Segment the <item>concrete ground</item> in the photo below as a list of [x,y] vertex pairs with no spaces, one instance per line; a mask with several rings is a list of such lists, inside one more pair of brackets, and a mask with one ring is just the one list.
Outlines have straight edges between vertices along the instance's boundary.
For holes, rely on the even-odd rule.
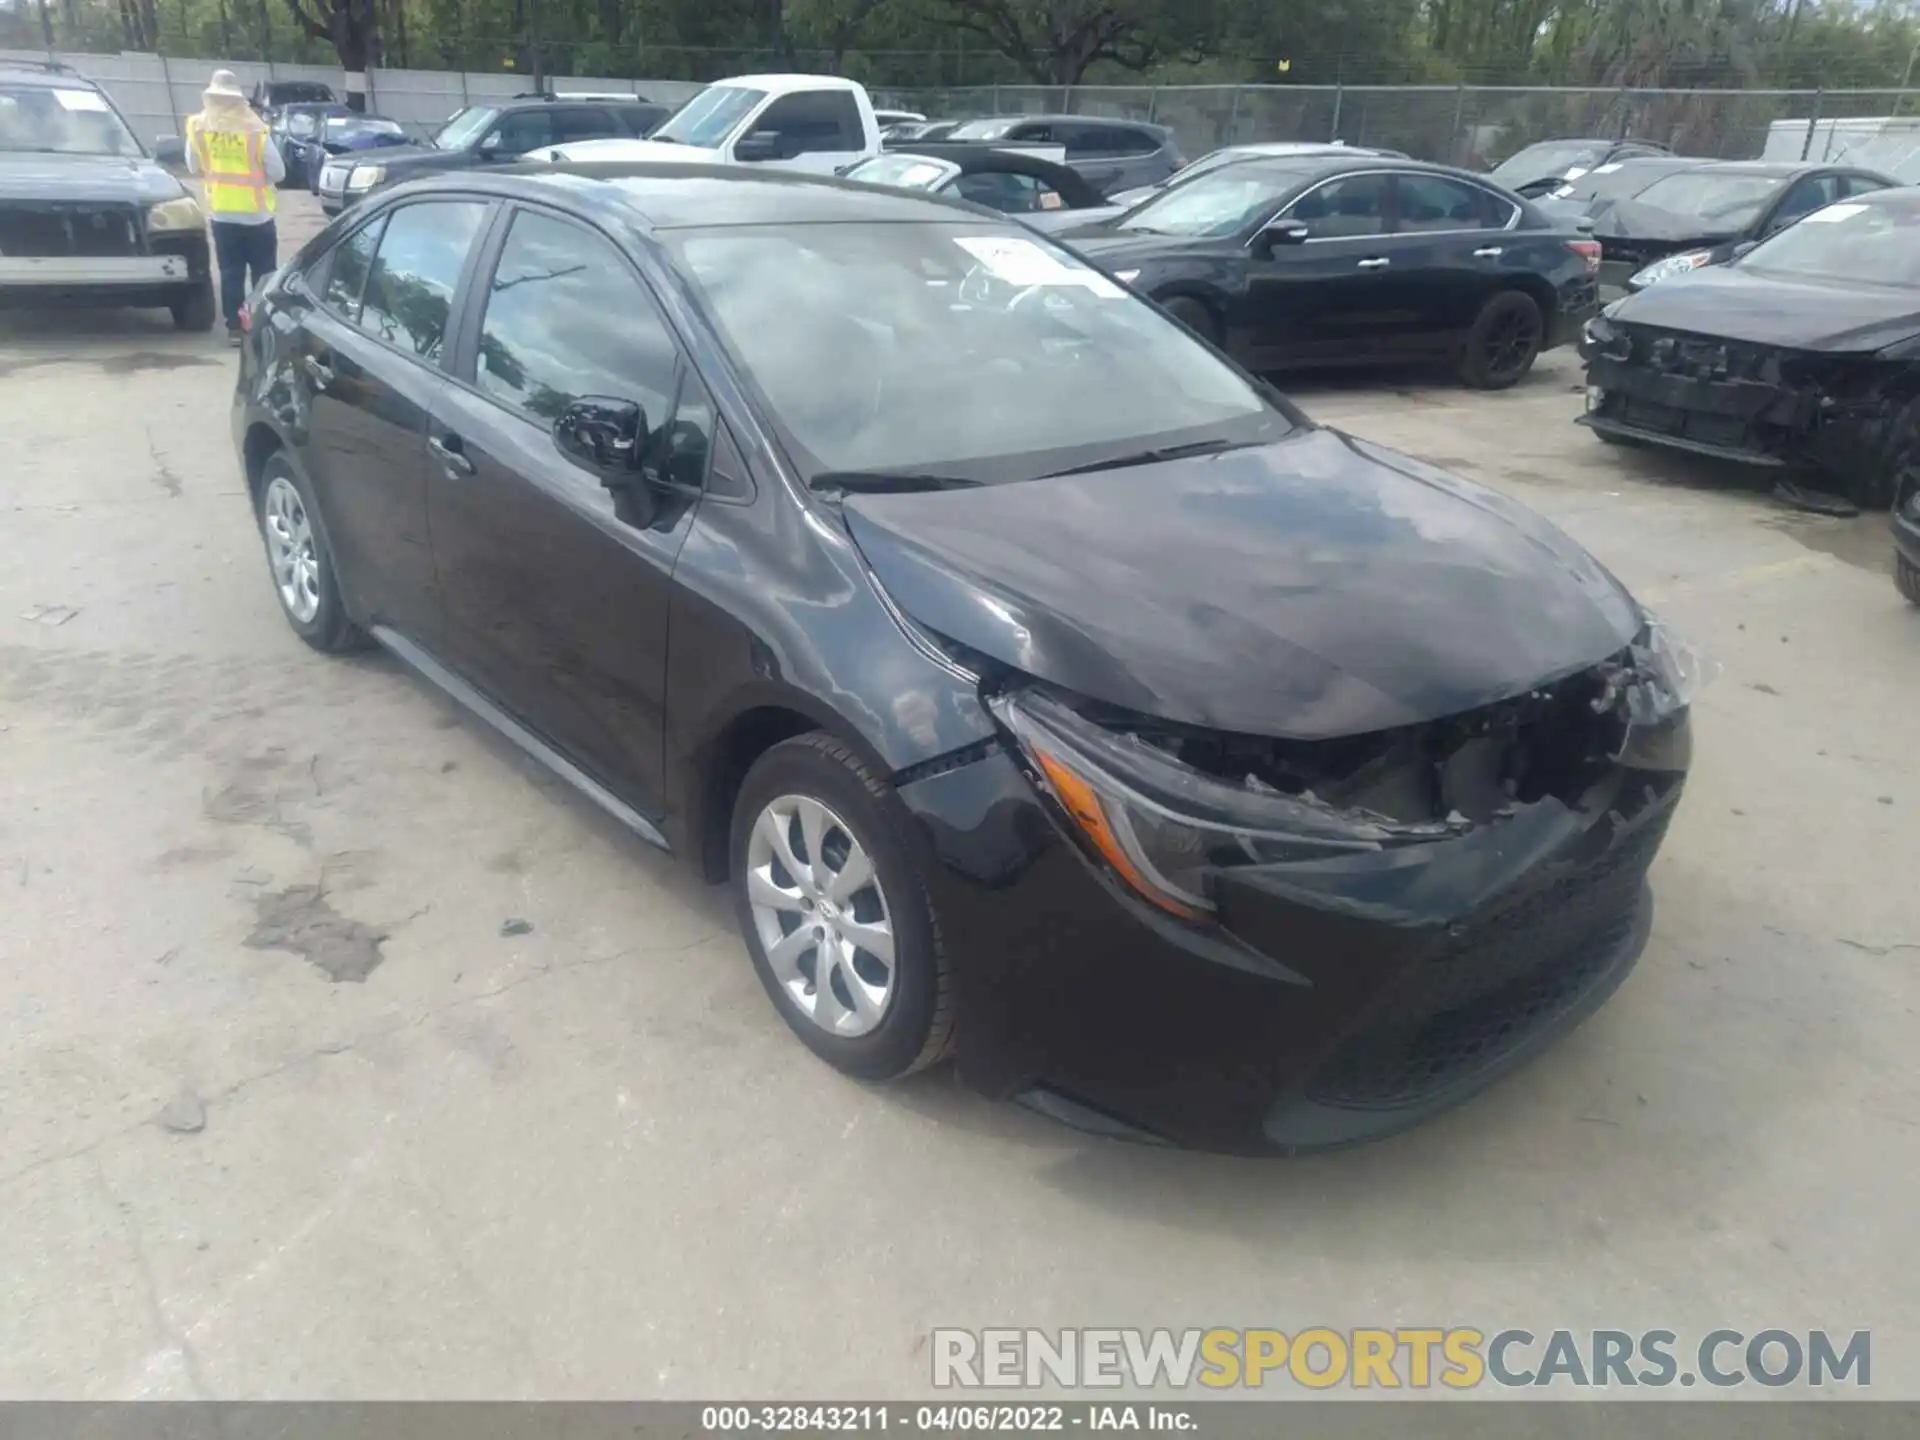
[[0,317],[0,1327],[0,1396],[406,1397],[905,1396],[925,1391],[933,1326],[1448,1325],[1645,1329],[1872,1329],[1874,1394],[1920,1397],[1913,1185],[1920,1168],[1920,913],[1910,872],[1920,851],[1920,615],[1894,594],[1883,516],[1848,522],[1794,516],[1684,462],[1605,448],[1578,427],[1578,368],[1565,353],[1498,397],[1392,376],[1295,387],[1312,414],[1503,488],[1561,522],[1725,667],[1698,705],[1698,769],[1656,873],[1658,924],[1640,970],[1596,1018],[1520,1076],[1415,1134],[1326,1159],[1256,1163],[1108,1144],[968,1095],[947,1072],[876,1090],[837,1077],[791,1039],[758,988],[721,897],[628,837],[380,656],[329,661],[299,644],[278,615],[226,432],[234,359],[216,337],[178,337],[160,314]]

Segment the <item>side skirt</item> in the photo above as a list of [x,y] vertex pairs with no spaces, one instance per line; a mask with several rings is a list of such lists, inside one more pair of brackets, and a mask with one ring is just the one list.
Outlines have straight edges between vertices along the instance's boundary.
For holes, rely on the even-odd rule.
[[641,839],[666,851],[672,848],[654,824],[416,643],[386,626],[373,625],[369,633],[382,646],[413,671],[445,693],[622,824]]

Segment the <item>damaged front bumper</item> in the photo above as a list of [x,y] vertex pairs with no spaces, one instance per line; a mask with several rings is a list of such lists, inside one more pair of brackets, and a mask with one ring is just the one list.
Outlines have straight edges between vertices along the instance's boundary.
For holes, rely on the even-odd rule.
[[[1682,790],[1691,737],[1684,704],[1634,724],[1635,741],[1583,781],[1577,797],[1535,796],[1474,820],[1455,814],[1421,830],[1362,814],[1355,826],[1388,829],[1381,842],[1340,847],[1324,832],[1294,854],[1249,845],[1241,862],[1207,868],[1204,913],[1180,915],[1161,890],[1167,843],[1115,843],[1129,861],[1109,863],[1073,793],[1019,734],[987,758],[902,788],[935,858],[930,887],[949,952],[964,959],[956,981],[961,1074],[976,1088],[1101,1132],[1239,1153],[1290,1153],[1361,1142],[1406,1127],[1473,1094],[1539,1052],[1603,1001],[1629,972],[1646,942],[1652,907],[1645,879]],[[1191,883],[1173,877],[1176,903]]]

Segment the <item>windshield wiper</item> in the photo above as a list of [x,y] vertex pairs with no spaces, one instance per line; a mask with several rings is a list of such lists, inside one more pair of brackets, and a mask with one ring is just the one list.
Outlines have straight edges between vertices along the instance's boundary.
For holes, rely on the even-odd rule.
[[956,476],[902,472],[845,471],[824,471],[811,476],[808,481],[809,488],[816,491],[835,491],[856,494],[912,493],[931,491],[974,488],[980,485],[980,481]]
[[1043,479],[1069,476],[1198,457],[1268,443],[1264,441],[1237,441],[1213,439],[1148,450],[1073,466],[1037,477]]

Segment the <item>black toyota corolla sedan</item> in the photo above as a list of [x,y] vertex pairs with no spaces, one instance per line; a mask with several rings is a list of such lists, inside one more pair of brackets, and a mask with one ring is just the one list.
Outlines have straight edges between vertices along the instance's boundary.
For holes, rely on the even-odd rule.
[[232,419],[277,598],[294,631],[325,652],[375,640],[631,827],[731,887],[746,947],[779,1015],[823,1059],[858,1078],[890,1079],[952,1055],[971,1085],[1104,1132],[1257,1153],[1340,1145],[1405,1126],[1509,1071],[1604,1000],[1638,958],[1650,923],[1647,874],[1681,790],[1689,752],[1689,654],[1582,549],[1517,503],[1413,459],[1321,427],[1106,276],[1003,216],[959,203],[836,180],[703,169],[583,168],[444,177],[384,193],[317,237],[256,297]]
[[1568,221],[1557,221],[1479,176],[1407,160],[1338,151],[1245,159],[1172,184],[1144,203],[1100,223],[1054,231],[1064,242],[1161,306],[1187,327],[1257,370],[1450,357],[1465,383],[1490,390],[1510,386],[1528,374],[1541,350],[1572,341],[1597,307],[1600,246]]

